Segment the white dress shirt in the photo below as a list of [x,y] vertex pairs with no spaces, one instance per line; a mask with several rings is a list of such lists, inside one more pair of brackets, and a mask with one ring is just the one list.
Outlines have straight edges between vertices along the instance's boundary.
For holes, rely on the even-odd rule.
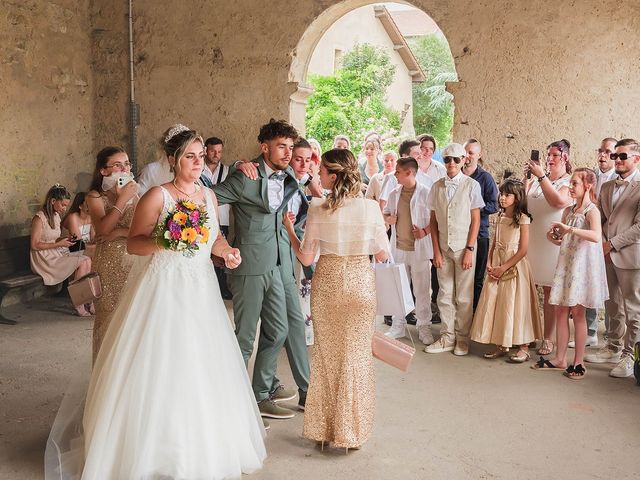
[[271,210],[276,211],[282,204],[284,197],[284,181],[287,174],[283,171],[278,171],[278,177],[272,177],[272,175],[277,172],[273,170],[265,163],[265,169],[268,181],[268,199]]
[[174,179],[174,175],[171,171],[167,158],[163,158],[163,159],[149,163],[142,169],[138,177],[137,182],[139,186],[138,194],[141,196],[154,186],[158,186],[170,182]]
[[[445,177],[445,190],[448,202],[450,203],[457,190],[461,180],[464,178],[469,178],[473,183],[470,192],[470,209],[482,208],[486,205],[483,199],[480,185],[477,181],[465,176],[461,170],[455,177],[451,178]],[[426,206],[431,210],[435,210],[433,189],[432,189]]]
[[[208,165],[205,164],[203,170],[202,175],[206,177],[213,185],[223,182],[226,178],[229,172],[229,167],[219,162],[213,171],[210,170]],[[218,221],[221,226],[230,226],[230,213],[231,205],[218,205]]]
[[[390,193],[398,187],[397,179],[395,176],[395,171],[385,175],[383,180],[381,189],[378,200],[388,201]],[[436,180],[433,180],[432,176],[429,175],[429,169],[426,173],[419,169],[416,175],[416,181],[427,188],[431,188]]]
[[[615,208],[617,202],[624,192],[628,185],[632,181],[638,181],[638,171],[634,170],[629,176],[623,179],[623,178],[619,176],[615,178],[616,180],[616,184],[614,187],[612,198],[612,207]],[[620,185],[618,185],[618,181],[624,182]]]
[[616,175],[614,166],[606,172],[602,172],[598,167],[595,170],[597,180],[596,187],[596,197],[599,197],[601,189],[603,184],[609,181],[614,179]]

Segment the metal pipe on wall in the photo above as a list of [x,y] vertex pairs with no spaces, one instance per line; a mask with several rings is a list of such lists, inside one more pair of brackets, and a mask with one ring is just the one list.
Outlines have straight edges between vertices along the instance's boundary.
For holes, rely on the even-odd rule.
[[133,29],[133,0],[128,0],[129,8],[128,18],[129,38],[130,93],[129,112],[130,142],[130,148],[129,155],[133,173],[137,175],[137,161],[138,157],[137,138],[137,128],[139,125],[139,109],[135,102],[134,65],[134,52]]

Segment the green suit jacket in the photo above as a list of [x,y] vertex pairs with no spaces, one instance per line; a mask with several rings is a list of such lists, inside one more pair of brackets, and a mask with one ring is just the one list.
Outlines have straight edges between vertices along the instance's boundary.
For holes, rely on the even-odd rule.
[[235,171],[229,174],[224,182],[213,186],[219,205],[230,204],[233,212],[233,219],[228,238],[230,245],[240,250],[243,263],[237,268],[226,272],[231,275],[263,275],[279,265],[286,274],[293,274],[293,254],[288,236],[282,222],[290,198],[299,190],[299,185],[290,167],[285,172],[283,202],[275,212],[270,210],[268,195],[268,180],[262,155],[252,161],[258,163],[258,180],[251,180],[240,171]]

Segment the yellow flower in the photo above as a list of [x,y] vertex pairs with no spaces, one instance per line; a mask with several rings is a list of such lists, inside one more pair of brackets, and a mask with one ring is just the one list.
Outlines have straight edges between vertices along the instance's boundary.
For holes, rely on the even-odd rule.
[[197,233],[195,229],[190,227],[182,230],[181,235],[181,239],[190,243],[194,242],[197,236]]
[[208,241],[209,235],[210,234],[209,230],[206,226],[202,226],[201,229],[201,234],[202,238],[201,243],[205,243]]
[[194,210],[196,209],[196,205],[193,202],[189,201],[183,201],[182,203],[184,207],[190,210]]
[[173,220],[181,226],[186,224],[188,217],[185,213],[181,212],[176,212],[173,216]]

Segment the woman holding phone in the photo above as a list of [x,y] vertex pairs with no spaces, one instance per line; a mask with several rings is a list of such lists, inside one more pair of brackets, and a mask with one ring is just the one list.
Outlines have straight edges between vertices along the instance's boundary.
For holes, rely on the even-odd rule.
[[552,143],[547,147],[546,168],[543,168],[539,161],[529,160],[524,167],[528,206],[533,219],[530,230],[528,257],[536,285],[542,286],[544,295],[544,339],[537,353],[547,355],[553,351],[554,347],[553,339],[555,334],[555,307],[549,304],[549,296],[560,247],[550,244],[545,235],[550,227],[551,223],[560,221],[563,210],[572,202],[569,193],[570,174],[572,170],[570,159],[570,142],[564,139]]
[[127,253],[126,248],[127,238],[138,196],[138,186],[131,173],[131,165],[125,151],[120,147],[105,147],[97,155],[92,183],[86,199],[93,226],[97,236],[97,245],[94,260],[94,269],[100,276],[103,292],[102,296],[96,303],[96,316],[93,332],[93,356],[94,362],[112,313],[116,306],[125,283],[133,260]]

